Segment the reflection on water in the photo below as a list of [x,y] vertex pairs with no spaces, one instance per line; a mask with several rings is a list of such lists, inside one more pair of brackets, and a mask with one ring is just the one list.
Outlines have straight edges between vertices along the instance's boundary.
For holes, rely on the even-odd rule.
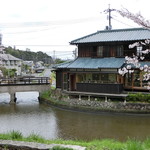
[[59,121],[59,128],[61,129],[61,133],[63,133],[64,138],[68,138],[68,137],[76,139],[83,139],[90,140],[94,139],[111,138],[119,140],[124,140],[129,138],[143,139],[147,138],[150,134],[150,128],[149,130],[150,122],[150,116],[129,115],[109,114],[97,114],[99,115],[78,112],[64,111],[64,109],[62,114],[62,110],[57,110],[56,116]]
[[12,130],[19,131],[23,133],[23,135],[27,136],[31,134],[31,133],[35,133],[40,135],[46,138],[52,139],[56,139],[58,136],[57,120],[55,114],[52,109],[47,107],[43,107],[42,105],[39,105],[37,97],[38,97],[38,93],[33,93],[29,92],[31,93],[17,93],[17,103],[16,105],[2,104],[0,106],[0,133],[4,133]]
[[10,105],[8,100],[9,96],[8,94],[0,94],[0,133],[3,133],[9,131],[15,130],[19,131],[23,133],[23,135],[27,136],[32,133],[38,134],[48,139],[64,138],[67,139],[75,139],[88,140],[106,138],[114,138],[120,140],[124,140],[128,138],[128,137],[132,138],[143,139],[147,138],[150,134],[150,128],[149,130],[150,122],[150,115],[145,115],[113,114],[105,113],[97,114],[93,114],[80,112],[68,111],[50,107],[48,106],[39,104],[37,99],[38,93],[29,92],[31,93],[17,93],[17,105]]

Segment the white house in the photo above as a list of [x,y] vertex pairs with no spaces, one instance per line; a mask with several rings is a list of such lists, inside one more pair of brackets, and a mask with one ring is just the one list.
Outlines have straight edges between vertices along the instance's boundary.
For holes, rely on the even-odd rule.
[[17,71],[17,75],[21,75],[21,62],[22,60],[13,56],[9,54],[0,53],[0,61],[1,65],[0,63],[1,66],[6,68],[7,69],[16,69]]

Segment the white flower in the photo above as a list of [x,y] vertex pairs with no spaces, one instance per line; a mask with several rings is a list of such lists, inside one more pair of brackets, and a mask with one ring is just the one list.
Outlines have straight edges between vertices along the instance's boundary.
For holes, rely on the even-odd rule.
[[148,39],[146,40],[145,41],[146,44],[150,44],[150,40]]
[[127,65],[127,69],[131,69],[131,65]]
[[140,67],[140,70],[143,70],[144,68],[145,67]]
[[145,57],[141,56],[140,59],[143,60],[144,60]]
[[141,52],[144,54],[148,54],[150,50],[149,49],[147,49]]
[[134,70],[129,70],[129,72],[130,74],[134,72]]

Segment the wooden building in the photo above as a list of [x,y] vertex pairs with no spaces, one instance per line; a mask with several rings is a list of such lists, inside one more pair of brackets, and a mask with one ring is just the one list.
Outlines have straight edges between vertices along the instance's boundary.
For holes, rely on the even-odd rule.
[[[85,36],[75,40],[71,41],[70,44],[77,45],[78,49],[78,57],[73,61],[66,63],[60,64],[55,67],[56,71],[56,88],[59,88],[65,91],[92,92],[93,93],[103,93],[118,94],[123,93],[124,90],[147,90],[145,83],[142,79],[143,74],[140,70],[135,68],[135,71],[132,73],[128,73],[124,76],[121,76],[118,72],[119,69],[125,66],[125,56],[140,55],[142,50],[146,48],[141,45],[130,50],[128,45],[138,41],[143,41],[146,39],[150,39],[150,30],[145,29],[141,28],[133,28],[131,29],[105,30],[99,31],[95,33]],[[146,64],[150,66],[150,55],[147,54],[144,61],[140,63],[142,65]]]

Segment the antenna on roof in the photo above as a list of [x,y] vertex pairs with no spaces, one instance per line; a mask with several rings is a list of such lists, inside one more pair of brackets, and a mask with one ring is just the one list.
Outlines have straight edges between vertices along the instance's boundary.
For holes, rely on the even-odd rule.
[[111,30],[112,29],[111,20],[112,19],[111,12],[115,10],[116,9],[111,9],[110,7],[110,3],[108,9],[104,10],[105,13],[108,13],[107,20],[108,18],[109,24],[110,25],[106,26],[106,30]]

